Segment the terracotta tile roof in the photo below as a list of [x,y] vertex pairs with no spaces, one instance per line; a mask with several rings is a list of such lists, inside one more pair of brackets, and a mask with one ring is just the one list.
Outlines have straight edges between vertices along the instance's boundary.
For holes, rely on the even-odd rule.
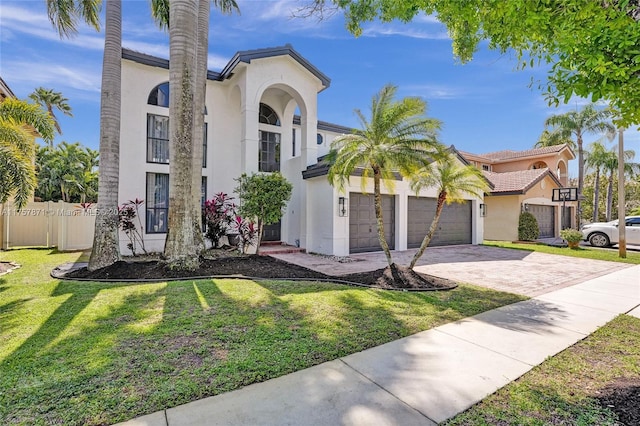
[[483,157],[492,160],[496,161],[512,159],[533,156],[542,155],[546,154],[560,152],[568,146],[565,144],[519,151],[505,150],[477,155],[480,157]]
[[486,171],[483,172],[487,178],[494,186],[491,194],[510,193],[524,193],[539,181],[543,179],[546,175],[550,175],[560,187],[560,184],[547,167],[541,169],[536,169],[508,172],[498,173]]

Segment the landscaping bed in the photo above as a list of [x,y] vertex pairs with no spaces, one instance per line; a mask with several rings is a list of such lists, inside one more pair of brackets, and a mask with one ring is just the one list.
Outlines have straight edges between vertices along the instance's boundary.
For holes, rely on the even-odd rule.
[[201,259],[200,267],[193,271],[179,271],[170,269],[166,264],[159,260],[133,261],[120,261],[110,266],[93,271],[82,268],[65,274],[63,278],[102,281],[164,281],[171,279],[226,277],[267,279],[290,279],[323,280],[393,290],[450,290],[458,285],[450,280],[425,274],[417,273],[401,266],[390,267],[368,272],[336,276],[331,276],[268,256],[250,255],[222,255],[218,254]]

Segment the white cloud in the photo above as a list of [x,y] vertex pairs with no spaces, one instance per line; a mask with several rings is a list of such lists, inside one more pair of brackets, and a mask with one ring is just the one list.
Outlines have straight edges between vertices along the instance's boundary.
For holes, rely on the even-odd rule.
[[56,90],[64,92],[66,88],[69,88],[96,93],[100,93],[101,77],[101,70],[92,68],[82,68],[75,64],[72,66],[67,66],[59,64],[48,64],[45,68],[40,61],[27,62],[27,61],[20,62],[12,62],[3,64],[3,77],[13,85],[19,83],[28,84],[32,89],[39,86],[52,87]]
[[449,36],[445,29],[434,31],[421,29],[415,26],[411,26],[407,24],[384,23],[384,24],[377,23],[375,24],[368,25],[363,28],[362,36],[367,37],[392,36],[397,36],[420,39],[443,40],[448,40]]
[[29,10],[0,4],[0,18],[2,29],[11,31],[15,33],[20,33],[45,40],[95,50],[102,50],[104,46],[104,38],[100,35],[93,35],[88,31],[95,31],[83,25],[79,26],[79,31],[77,35],[70,38],[61,38],[54,28],[46,15]]
[[426,98],[427,100],[434,99],[456,99],[466,97],[468,97],[469,91],[460,87],[445,85],[434,85],[428,84],[426,85],[411,85],[399,88],[401,91],[410,93],[414,96],[420,96]]

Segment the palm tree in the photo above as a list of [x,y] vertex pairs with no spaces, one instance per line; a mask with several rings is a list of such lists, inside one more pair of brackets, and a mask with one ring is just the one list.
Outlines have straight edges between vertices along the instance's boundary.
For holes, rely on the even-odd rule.
[[574,150],[576,149],[576,145],[575,141],[571,137],[571,132],[560,128],[556,128],[551,130],[547,129],[544,129],[539,139],[534,146],[537,148],[567,144],[570,148]]
[[[198,256],[204,247],[200,218],[201,214],[200,195],[205,99],[208,47],[209,16],[210,6],[208,0],[173,0],[167,7],[166,0],[153,0],[152,11],[161,27],[166,27],[168,18],[170,42],[170,116],[171,138],[170,161],[172,172],[170,181],[168,231],[164,253],[165,258],[172,267],[182,269],[195,269],[198,264]],[[214,0],[213,4],[226,13],[239,9],[235,0]]]
[[[115,263],[120,257],[118,226],[119,151],[120,135],[121,81],[121,0],[105,0],[105,46],[103,56],[100,117],[100,154],[101,164],[99,171],[97,215],[95,225],[93,246],[88,267],[90,271]],[[99,31],[99,14],[102,0],[67,0],[63,2],[56,0],[46,0],[50,20],[63,38],[77,34],[77,22],[80,17]]]
[[[618,150],[617,145],[607,153],[604,163],[604,169],[609,172],[607,182],[606,220],[608,221],[612,220],[613,195],[614,177],[618,173],[619,160],[617,152]],[[624,162],[624,170],[626,174],[632,175],[636,173],[640,170],[640,164],[627,162],[635,158],[635,151],[631,150],[625,150],[623,158]]]
[[331,165],[328,174],[329,181],[343,191],[352,173],[357,169],[362,169],[362,188],[363,192],[368,177],[372,177],[374,185],[374,203],[379,241],[390,267],[393,264],[389,248],[384,235],[383,218],[381,204],[381,181],[392,192],[394,173],[398,172],[407,177],[421,168],[427,166],[432,160],[441,158],[444,154],[444,147],[438,142],[437,133],[441,125],[440,121],[432,118],[425,117],[426,102],[419,98],[409,97],[394,101],[397,87],[392,85],[386,85],[372,99],[370,121],[359,110],[355,110],[363,128],[351,134],[343,135],[333,140],[327,160]]
[[580,110],[571,111],[564,114],[558,114],[548,117],[545,122],[545,126],[551,127],[551,133],[558,132],[561,134],[570,134],[576,138],[576,144],[578,151],[578,193],[579,199],[578,203],[577,220],[580,224],[580,199],[583,193],[584,179],[584,170],[583,139],[584,135],[589,133],[614,134],[616,130],[612,123],[608,120],[612,117],[612,113],[609,109],[597,110],[594,105],[590,104]]
[[436,187],[438,191],[436,210],[429,229],[408,268],[413,269],[416,263],[424,253],[434,234],[445,203],[449,204],[453,202],[463,202],[466,194],[480,197],[489,190],[489,185],[482,173],[477,167],[470,165],[461,165],[452,154],[434,163],[420,170],[411,177],[411,188],[418,194],[422,188]]
[[39,87],[32,93],[29,96],[35,103],[46,109],[54,121],[55,128],[59,135],[62,133],[58,120],[53,111],[54,108],[57,109],[67,116],[73,116],[70,105],[68,103],[68,99],[62,96],[62,93],[53,91],[52,89],[46,89],[42,87]]
[[52,119],[41,109],[36,105],[31,104],[15,99],[9,98],[0,103],[0,204],[5,202],[12,195],[18,208],[22,208],[30,200],[36,185],[34,159],[35,153],[35,136],[34,131],[46,141],[54,140],[54,127]]
[[595,170],[593,210],[592,221],[597,222],[599,218],[600,187],[600,176],[603,169],[606,164],[609,152],[601,142],[595,142],[591,144],[590,149],[587,154],[585,163],[587,168]]

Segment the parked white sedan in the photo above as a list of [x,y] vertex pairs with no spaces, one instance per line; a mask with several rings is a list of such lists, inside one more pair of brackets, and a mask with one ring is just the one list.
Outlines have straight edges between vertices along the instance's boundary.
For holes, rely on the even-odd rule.
[[[584,240],[589,242],[592,246],[599,247],[607,247],[618,243],[619,232],[618,227],[618,220],[607,222],[597,222],[585,225],[581,229]],[[640,216],[630,216],[625,218],[625,235],[627,244],[636,245],[640,245]]]

